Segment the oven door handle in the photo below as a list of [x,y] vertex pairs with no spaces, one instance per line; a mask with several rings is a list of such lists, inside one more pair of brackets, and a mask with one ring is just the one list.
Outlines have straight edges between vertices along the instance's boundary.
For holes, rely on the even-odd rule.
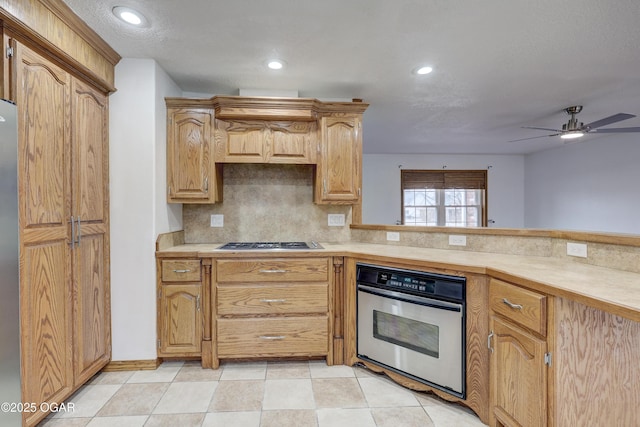
[[428,306],[454,311],[462,312],[462,304],[455,303],[423,297],[417,296],[410,294],[376,288],[360,284],[357,285],[357,290],[362,291],[382,297]]

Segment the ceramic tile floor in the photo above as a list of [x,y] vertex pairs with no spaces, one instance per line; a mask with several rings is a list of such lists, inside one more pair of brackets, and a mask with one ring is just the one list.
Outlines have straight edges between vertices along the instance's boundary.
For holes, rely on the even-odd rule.
[[74,411],[52,415],[43,421],[39,426],[54,427],[157,427],[161,426],[244,427],[370,427],[479,427],[484,425],[471,411],[459,405],[448,403],[430,394],[413,392],[362,368],[342,366],[327,366],[324,361],[290,362],[223,363],[218,370],[202,369],[198,362],[164,362],[156,371],[114,372],[100,373],[66,402],[73,403]]

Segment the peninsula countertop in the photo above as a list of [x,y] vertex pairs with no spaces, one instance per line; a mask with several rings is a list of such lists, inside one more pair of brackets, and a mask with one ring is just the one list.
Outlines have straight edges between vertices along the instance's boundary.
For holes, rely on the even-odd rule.
[[155,252],[159,258],[180,257],[209,258],[270,257],[344,256],[375,262],[389,261],[412,265],[419,269],[437,268],[458,270],[463,272],[483,274],[509,281],[552,295],[569,299],[640,323],[640,274],[551,257],[533,256],[427,248],[408,246],[350,242],[344,243],[321,243],[324,249],[300,250],[219,250],[222,243],[200,244],[185,244],[166,248]]

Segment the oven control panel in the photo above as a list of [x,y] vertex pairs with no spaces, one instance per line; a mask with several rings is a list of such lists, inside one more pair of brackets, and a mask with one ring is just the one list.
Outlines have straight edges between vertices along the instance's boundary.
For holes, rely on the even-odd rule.
[[464,277],[422,272],[410,270],[397,269],[357,263],[357,283],[376,287],[419,295],[445,298],[454,301],[464,301],[465,297],[465,292],[466,278]]

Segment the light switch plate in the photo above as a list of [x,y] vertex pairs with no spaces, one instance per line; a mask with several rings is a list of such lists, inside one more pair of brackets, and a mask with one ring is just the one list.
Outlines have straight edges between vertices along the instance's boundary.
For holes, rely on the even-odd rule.
[[328,226],[345,226],[345,215],[343,214],[328,214]]
[[466,241],[466,236],[464,235],[449,235],[449,245],[456,246],[466,246],[467,242]]
[[400,236],[399,232],[387,232],[387,240],[390,241],[400,241]]
[[567,255],[577,257],[587,258],[587,245],[588,244],[567,242]]
[[210,223],[210,227],[223,227],[224,225],[224,215],[220,214],[213,214],[215,215],[211,215]]

